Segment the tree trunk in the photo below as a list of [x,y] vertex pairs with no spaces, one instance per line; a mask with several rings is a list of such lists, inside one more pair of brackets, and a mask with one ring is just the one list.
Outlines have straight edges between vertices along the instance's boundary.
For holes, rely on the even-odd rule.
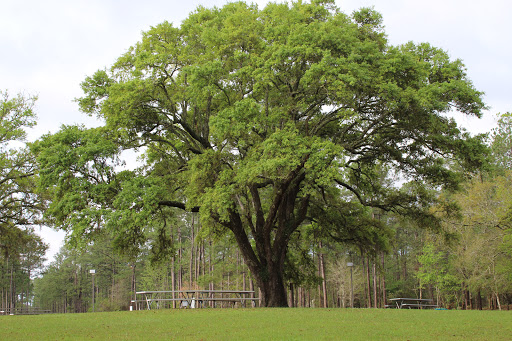
[[383,307],[384,305],[384,308],[387,303],[386,287],[385,272],[386,274],[385,267],[385,262],[384,264],[385,259],[384,252],[382,252],[381,255],[382,276],[382,291]]
[[183,278],[182,259],[182,247],[181,228],[179,223],[178,226],[178,288],[179,290],[183,290]]
[[372,294],[371,289],[370,270],[370,264],[369,257],[364,257],[364,261],[366,264],[365,269],[366,267],[366,280],[368,296],[367,303],[367,307],[370,308],[372,307]]
[[136,284],[136,262],[134,258],[132,265],[131,283],[131,289],[133,293],[133,297],[135,301],[136,299],[136,289],[137,291]]
[[268,240],[264,243],[266,246],[259,246],[259,258],[255,253],[249,240],[243,228],[242,223],[239,217],[233,214],[233,223],[228,225],[233,232],[241,253],[258,286],[261,291],[260,302],[260,306],[267,307],[288,307],[288,300],[283,277],[287,246],[287,241],[285,236],[281,235],[279,240],[278,236],[273,244]]
[[483,308],[483,303],[481,294],[481,290],[479,288],[477,295],[477,308],[478,310],[482,310]]
[[472,310],[474,309],[473,298],[473,296],[470,290],[468,289],[469,302],[470,306],[469,309]]
[[78,300],[78,293],[79,289],[78,284],[78,269],[76,266],[73,273],[73,284],[74,290],[73,301],[74,311],[75,313],[79,313]]
[[[209,282],[209,290],[214,290],[214,285],[212,280],[211,279],[213,275],[214,269],[213,256],[212,254],[213,244],[211,240],[209,240],[209,266],[208,268],[210,281]],[[213,308],[215,307],[215,303],[214,301],[210,301],[210,307]],[[211,297],[213,297],[213,293],[211,293]]]
[[195,276],[197,282],[201,275],[201,271],[202,261],[204,257],[203,250],[203,243],[202,241],[197,245],[196,252],[197,253],[196,260],[197,260],[196,265],[196,272]]
[[177,298],[175,295],[176,288],[176,284],[175,265],[175,255],[173,255],[171,259],[171,285],[173,304],[172,304],[174,309],[176,309],[176,303],[175,299]]
[[403,269],[402,280],[405,282],[407,279],[407,261],[405,253],[404,252],[403,261],[403,267],[402,271]]
[[257,284],[261,291],[261,307],[288,307],[287,293],[286,292],[282,275],[282,271],[274,268],[268,268],[266,275],[264,272],[263,275],[259,273],[255,275]]
[[467,310],[471,309],[470,308],[470,298],[469,291],[464,283],[464,299],[465,305],[464,309]]
[[376,258],[373,263],[373,294],[374,304],[374,308],[378,308],[378,290],[377,279],[377,275]]
[[400,250],[397,249],[394,255],[395,256],[396,266],[396,281],[400,281],[401,269],[401,254]]
[[13,267],[14,267],[13,263],[11,262],[10,281],[10,303],[8,308],[10,309],[11,313],[15,313],[14,312],[16,306],[15,297],[15,284],[13,279],[14,271]]
[[189,270],[189,289],[192,289],[194,280],[193,276],[195,272],[194,257],[195,241],[194,243],[195,235],[195,216],[196,215],[192,214],[192,223],[191,234],[190,249]]
[[290,282],[289,285],[289,296],[290,294],[289,305],[290,307],[294,307],[294,300],[295,302],[294,295],[294,288],[293,283]]
[[319,259],[320,275],[322,279],[322,283],[323,303],[323,307],[326,308],[328,307],[328,300],[327,293],[326,278],[325,271],[324,256],[321,249],[322,249],[322,243],[320,240],[319,244],[319,248],[320,250],[319,255]]

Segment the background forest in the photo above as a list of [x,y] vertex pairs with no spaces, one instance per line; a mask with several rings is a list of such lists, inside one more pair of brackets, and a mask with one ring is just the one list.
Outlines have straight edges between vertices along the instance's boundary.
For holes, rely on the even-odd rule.
[[[141,41],[120,57],[110,69],[98,71],[83,82],[84,97],[77,100],[83,112],[103,120],[104,126],[88,129],[82,126],[63,126],[58,133],[45,135],[33,143],[25,143],[25,130],[35,124],[34,97],[2,93],[0,112],[0,273],[1,311],[37,309],[56,312],[129,310],[130,301],[139,290],[220,289],[254,290],[262,306],[321,307],[384,307],[390,297],[431,298],[440,306],[452,309],[508,309],[512,301],[512,144],[512,115],[499,115],[498,127],[486,136],[470,136],[447,115],[454,109],[465,115],[480,117],[485,107],[481,93],[474,88],[460,59],[451,61],[447,53],[428,44],[388,46],[380,14],[367,8],[346,17],[329,0],[310,3],[270,4],[263,10],[238,2],[219,9],[198,8],[178,29],[165,22],[144,33]],[[35,226],[44,224],[68,231],[68,241],[51,264],[42,266],[47,247],[34,232]],[[134,150],[141,157],[135,169],[127,167],[122,157]]]

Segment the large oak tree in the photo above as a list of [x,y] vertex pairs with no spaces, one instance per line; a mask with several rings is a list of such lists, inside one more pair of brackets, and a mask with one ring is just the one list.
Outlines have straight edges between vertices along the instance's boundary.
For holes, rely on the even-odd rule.
[[[78,99],[82,112],[104,119],[104,127],[89,130],[66,126],[59,134],[45,137],[39,147],[43,187],[52,189],[54,197],[48,216],[78,235],[93,234],[104,226],[116,232],[124,245],[142,243],[144,226],[150,226],[157,215],[171,208],[199,212],[204,230],[211,233],[232,233],[245,260],[262,292],[263,306],[287,306],[283,275],[289,244],[304,224],[313,224],[325,234],[336,240],[364,245],[379,243],[380,224],[370,219],[369,208],[375,208],[411,216],[426,225],[437,223],[426,209],[433,198],[428,188],[455,188],[461,179],[458,166],[479,167],[484,149],[479,138],[472,138],[445,115],[454,110],[479,117],[483,108],[482,96],[468,79],[462,61],[450,59],[446,52],[427,44],[390,46],[383,31],[381,15],[370,9],[363,9],[348,16],[340,12],[330,0],[310,3],[269,4],[262,10],[242,2],[228,4],[221,8],[199,8],[178,27],[165,22],[144,33],[141,41],[120,57],[110,69],[98,71],[83,82],[84,97]],[[145,151],[144,166],[134,171],[118,171],[116,160],[121,150],[139,149]],[[414,181],[403,191],[389,182],[389,175]]]

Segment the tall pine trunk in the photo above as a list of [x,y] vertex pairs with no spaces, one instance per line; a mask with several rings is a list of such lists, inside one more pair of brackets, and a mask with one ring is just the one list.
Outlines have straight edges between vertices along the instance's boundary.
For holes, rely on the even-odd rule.
[[367,256],[362,260],[365,262],[366,278],[366,287],[368,295],[367,303],[367,307],[370,308],[372,307],[372,292],[371,288],[370,271],[370,264],[369,257]]
[[378,290],[377,279],[377,275],[376,258],[373,263],[373,294],[374,304],[374,308],[378,308]]
[[328,307],[327,286],[326,283],[325,264],[324,261],[324,256],[321,249],[322,249],[322,243],[320,240],[319,244],[319,248],[320,250],[319,255],[319,259],[320,275],[322,279],[322,284],[323,304],[324,309]]
[[384,252],[382,252],[381,255],[382,276],[382,297],[383,302],[382,304],[384,308],[387,303],[386,287],[385,270],[385,259]]

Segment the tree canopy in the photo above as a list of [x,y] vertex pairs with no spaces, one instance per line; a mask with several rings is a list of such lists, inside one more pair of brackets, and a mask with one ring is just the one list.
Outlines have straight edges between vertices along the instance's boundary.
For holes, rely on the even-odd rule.
[[512,114],[507,112],[508,113],[498,114],[498,124],[491,134],[491,147],[493,154],[494,164],[498,171],[508,170],[512,169]]
[[[264,306],[287,306],[283,275],[291,238],[300,237],[300,230],[308,223],[335,240],[365,246],[385,247],[386,231],[380,221],[372,219],[372,208],[413,217],[423,225],[438,226],[438,222],[427,208],[436,199],[429,188],[455,189],[462,178],[460,168],[475,169],[484,162],[485,149],[480,137],[472,137],[445,114],[453,110],[479,117],[484,107],[481,93],[474,88],[460,60],[451,60],[446,52],[427,44],[388,45],[380,14],[369,8],[347,15],[335,8],[332,1],[298,2],[287,4],[269,4],[263,9],[237,1],[220,8],[199,8],[177,27],[165,21],[144,33],[141,40],[106,70],[98,71],[81,83],[85,95],[78,100],[82,112],[105,120],[102,128],[65,127],[57,134],[44,137],[36,147],[41,170],[41,185],[52,191],[53,199],[47,215],[57,225],[70,229],[79,238],[107,228],[126,246],[145,242],[145,229],[160,230],[160,246],[170,245],[165,236],[167,218],[174,208],[199,212],[204,233],[231,233],[261,291]],[[120,170],[120,152],[131,149],[144,151],[143,166],[135,170]],[[401,190],[392,180],[412,181]]]
[[39,236],[35,234],[32,225],[38,222],[43,207],[36,190],[37,175],[37,166],[34,154],[25,145],[26,129],[33,127],[36,123],[36,116],[33,110],[36,97],[19,94],[13,97],[6,91],[0,91],[0,289],[2,296],[0,306],[2,310],[15,309],[17,303],[27,304],[31,287],[30,278],[44,260],[44,254],[48,247]]
[[6,255],[15,250],[32,238],[19,227],[33,224],[37,219],[41,210],[40,202],[35,190],[36,185],[35,178],[37,166],[34,155],[26,148],[15,145],[25,141],[26,129],[32,127],[36,124],[36,116],[33,110],[36,97],[18,95],[12,98],[7,91],[0,91],[0,249]]

